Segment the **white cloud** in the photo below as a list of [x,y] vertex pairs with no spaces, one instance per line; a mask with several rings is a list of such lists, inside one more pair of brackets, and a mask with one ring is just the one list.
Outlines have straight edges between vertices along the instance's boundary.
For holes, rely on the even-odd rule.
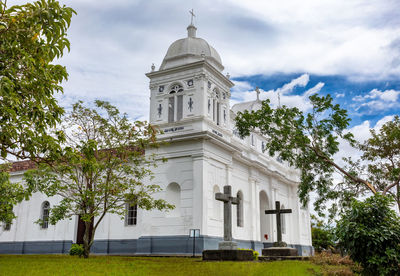
[[304,94],[304,96],[308,96],[307,97],[320,92],[320,91],[323,87],[325,84],[323,82],[319,82],[318,84],[311,88],[307,90]]
[[353,101],[361,103],[358,106],[354,105],[356,110],[363,108],[369,108],[368,112],[383,110],[390,109],[396,107],[398,107],[400,103],[398,101],[400,92],[392,89],[383,91],[377,89],[373,89],[367,94],[363,96],[360,95],[353,97]]
[[301,87],[305,87],[308,84],[309,80],[309,76],[308,74],[304,74],[299,77],[293,80],[286,84],[281,88],[280,88],[276,91],[283,94],[292,92],[295,87],[297,86]]
[[392,90],[394,89],[389,90],[381,91],[377,89],[373,89],[373,90],[369,92],[369,94],[365,96],[366,99],[370,98],[371,99],[375,99],[377,98],[382,100],[386,102],[393,102],[397,101],[399,94],[400,96],[400,91]]
[[[307,111],[312,107],[308,99],[310,95],[317,93],[324,87],[324,83],[320,82],[313,87],[307,90],[299,95],[293,95],[289,94],[294,90],[295,87],[305,87],[309,82],[310,78],[308,74],[304,74],[300,76],[283,85],[283,86],[279,88],[266,91],[260,88],[260,99],[262,100],[269,99],[271,103],[275,107],[279,105],[279,96],[280,98],[280,104],[285,105],[291,107],[296,107],[303,111]],[[254,91],[255,87],[251,86],[248,82],[235,82],[235,84],[238,84],[238,87],[234,88],[232,93],[231,106],[237,103],[241,102],[252,101],[256,99],[256,92]]]

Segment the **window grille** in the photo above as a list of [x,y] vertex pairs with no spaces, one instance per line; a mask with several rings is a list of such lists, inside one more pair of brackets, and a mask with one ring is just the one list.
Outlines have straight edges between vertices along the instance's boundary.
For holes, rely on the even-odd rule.
[[127,204],[126,222],[126,225],[136,225],[137,223],[137,204]]

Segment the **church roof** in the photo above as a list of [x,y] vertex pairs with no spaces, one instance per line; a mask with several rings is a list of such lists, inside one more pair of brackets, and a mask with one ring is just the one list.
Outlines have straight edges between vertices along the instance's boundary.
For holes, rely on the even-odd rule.
[[262,103],[260,100],[254,100],[256,101],[251,101],[239,103],[232,106],[232,111],[236,114],[239,112],[243,112],[246,110],[250,111],[248,112],[255,111],[261,109]]
[[23,171],[36,168],[37,167],[36,163],[30,160],[27,160],[23,161],[17,161],[12,163],[10,168],[9,168],[8,172],[16,172]]
[[186,64],[191,63],[202,60],[206,60],[220,71],[224,69],[221,59],[217,51],[205,40],[201,38],[196,37],[196,32],[197,28],[191,24],[187,27],[188,33],[188,37],[178,40],[172,43],[169,48],[159,69],[162,70]]
[[257,99],[253,101],[244,102],[233,105],[231,109],[236,114],[239,112],[243,112],[246,110],[250,111],[248,112],[260,110],[262,106],[262,102],[259,98],[260,90],[259,92],[258,86],[255,91],[256,91],[257,95]]

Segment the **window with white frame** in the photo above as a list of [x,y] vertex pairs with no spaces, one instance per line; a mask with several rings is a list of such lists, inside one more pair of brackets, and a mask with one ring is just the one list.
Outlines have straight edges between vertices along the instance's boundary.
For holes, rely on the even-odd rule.
[[47,229],[48,227],[49,220],[50,208],[50,203],[47,201],[46,201],[42,203],[41,218],[41,228],[43,229]]
[[213,121],[218,125],[220,125],[221,109],[221,103],[220,94],[218,90],[218,89],[215,88],[213,91]]
[[171,123],[176,121],[180,121],[183,117],[183,95],[181,94],[184,90],[181,84],[176,84],[172,86],[171,86],[168,99],[168,123]]
[[127,203],[126,206],[126,215],[125,219],[126,225],[136,225],[137,223],[137,204],[133,204]]

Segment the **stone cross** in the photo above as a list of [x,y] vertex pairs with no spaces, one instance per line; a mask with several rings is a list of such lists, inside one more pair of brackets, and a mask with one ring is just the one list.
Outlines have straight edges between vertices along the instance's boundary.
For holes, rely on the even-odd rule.
[[195,16],[193,9],[191,10],[189,10],[189,12],[191,15],[191,25],[193,25],[193,19]]
[[276,209],[274,210],[265,210],[265,214],[276,214],[277,227],[278,245],[282,244],[282,238],[281,221],[281,214],[286,213],[292,213],[292,209],[281,209],[280,206],[281,206],[279,201],[276,201],[275,203]]
[[260,91],[258,87],[257,86],[255,90],[257,94],[257,101],[261,100],[259,99]]
[[224,241],[232,241],[232,210],[231,205],[233,204],[237,205],[239,202],[238,198],[234,197],[231,196],[231,187],[230,185],[226,185],[225,187],[224,185],[224,193],[216,193],[215,195],[215,199],[223,202],[224,204]]

